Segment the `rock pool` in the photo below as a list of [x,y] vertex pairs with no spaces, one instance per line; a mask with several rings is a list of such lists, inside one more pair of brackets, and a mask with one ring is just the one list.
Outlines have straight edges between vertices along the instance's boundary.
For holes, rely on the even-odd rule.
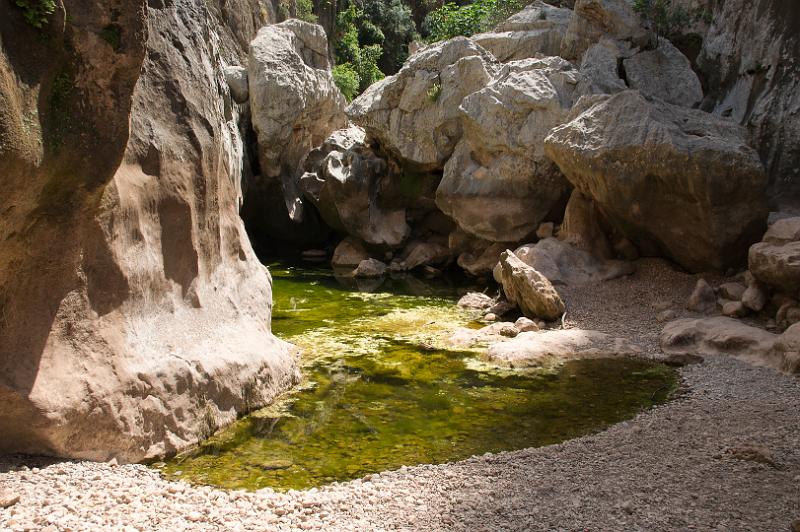
[[524,372],[494,369],[481,364],[476,352],[450,350],[443,340],[454,326],[469,326],[473,317],[453,304],[463,285],[438,281],[433,285],[414,278],[360,282],[335,277],[330,270],[272,265],[275,300],[273,330],[277,335],[303,348],[304,384],[270,407],[254,412],[188,452],[158,466],[168,478],[229,488],[301,489],[354,478],[406,465],[449,462],[478,454],[545,445],[590,433],[635,415],[638,411],[667,400],[677,382],[673,370],[645,360],[611,359],[570,361],[559,367]]

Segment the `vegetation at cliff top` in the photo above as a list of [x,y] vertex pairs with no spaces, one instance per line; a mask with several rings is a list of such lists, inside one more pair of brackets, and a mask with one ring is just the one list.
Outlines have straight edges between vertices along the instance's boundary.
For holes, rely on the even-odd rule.
[[14,0],[14,4],[23,10],[23,15],[27,23],[36,28],[42,28],[47,22],[49,17],[55,12],[56,4],[55,0]]
[[449,39],[458,36],[470,36],[490,29],[527,5],[530,0],[477,0],[465,5],[459,5],[453,2],[449,2],[428,14],[425,20],[424,25],[429,41],[437,41]]

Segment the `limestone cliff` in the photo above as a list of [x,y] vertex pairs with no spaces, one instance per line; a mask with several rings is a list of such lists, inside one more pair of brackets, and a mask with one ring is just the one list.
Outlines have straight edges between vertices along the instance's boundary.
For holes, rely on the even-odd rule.
[[800,197],[800,62],[800,7],[797,3],[778,0],[727,0],[715,2],[711,26],[705,36],[698,62],[707,79],[710,93],[704,106],[715,113],[729,117],[745,125],[750,132],[752,140],[766,164],[772,189],[771,196],[774,202],[780,204],[789,196]]
[[31,27],[11,0],[1,0],[0,7],[0,167],[5,192],[0,201],[0,400],[0,450],[44,453],[94,459],[138,460],[185,447],[245,410],[264,404],[298,377],[289,348],[270,333],[271,279],[256,259],[239,218],[243,145],[239,127],[241,108],[232,101],[222,70],[225,65],[244,63],[248,41],[262,25],[275,19],[276,6],[260,0],[212,1],[174,0],[82,2],[65,0],[41,31]]

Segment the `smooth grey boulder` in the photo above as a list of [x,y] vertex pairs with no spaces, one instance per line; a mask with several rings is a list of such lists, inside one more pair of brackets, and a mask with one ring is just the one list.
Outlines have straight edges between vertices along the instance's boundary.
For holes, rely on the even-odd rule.
[[767,179],[758,155],[747,143],[745,130],[734,123],[704,112],[671,105],[658,100],[649,102],[637,91],[624,91],[597,103],[568,123],[555,128],[545,140],[545,152],[560,168],[573,185],[596,204],[615,230],[632,241],[646,254],[664,254],[691,271],[725,268],[742,261],[749,245],[759,239],[767,218],[766,191]]
[[386,264],[374,258],[371,258],[362,260],[352,273],[353,276],[359,278],[373,278],[385,275],[387,268]]
[[780,369],[786,372],[795,374],[800,373],[800,323],[796,323],[787,329],[777,340],[774,345],[770,354],[770,359],[780,360],[781,365]]
[[464,36],[425,47],[409,58],[399,72],[372,85],[347,107],[347,114],[353,122],[365,129],[368,137],[377,140],[384,150],[401,162],[422,170],[441,170],[461,137],[460,104],[465,97],[487,85],[498,67],[497,61],[489,52]]
[[767,366],[781,370],[784,366],[784,354],[773,349],[779,336],[729,317],[712,317],[697,319],[681,319],[668,323],[663,330],[660,339],[660,345],[663,352],[669,355],[723,355],[732,356],[757,365]]
[[436,204],[445,213],[453,218],[463,230],[479,238],[494,242],[514,242],[534,233],[543,219],[568,194],[568,184],[558,168],[544,153],[544,139],[552,128],[564,122],[577,98],[576,87],[580,80],[580,73],[568,62],[556,56],[543,59],[530,59],[507,64],[489,85],[466,97],[460,107],[464,134],[444,168],[444,176],[436,192]]
[[636,89],[647,98],[658,98],[672,104],[687,107],[693,107],[699,104],[703,99],[703,91],[699,78],[693,70],[689,59],[682,53],[667,39],[659,37],[655,48],[642,51],[622,61],[628,85],[632,89]]
[[328,59],[327,37],[321,26],[293,19],[281,23],[262,27],[250,44],[248,68],[249,93],[253,127],[258,137],[258,155],[263,179],[275,179],[280,182],[289,218],[295,221],[303,221],[303,207],[298,184],[298,170],[309,152],[324,141],[331,132],[346,126],[345,99],[334,83]]
[[557,285],[578,286],[597,283],[632,274],[635,270],[633,263],[624,261],[599,259],[592,255],[556,238],[547,238],[536,243],[522,246],[513,252],[521,261],[530,266],[547,278],[550,283]]
[[500,264],[500,277],[503,290],[509,302],[518,306],[521,312],[530,319],[535,319],[539,318],[550,321],[557,319],[565,312],[565,305],[548,279],[518,258],[512,251],[508,250],[501,255]]
[[613,94],[629,89],[626,83],[620,76],[620,64],[624,58],[630,57],[635,52],[625,43],[604,37],[587,49],[580,63],[580,71],[586,79],[587,88],[583,92],[594,94]]
[[626,339],[615,337],[598,331],[577,329],[537,332],[521,332],[513,339],[494,343],[490,345],[484,356],[486,360],[500,366],[518,368],[538,367],[570,360],[597,358],[635,356],[642,352],[641,348]]
[[539,54],[546,56],[559,56],[562,41],[572,14],[572,10],[556,7],[537,0],[499,24],[490,32],[482,33],[472,36],[472,40],[491,52],[499,61],[504,62],[535,57]]
[[761,241],[751,246],[748,256],[748,263],[751,274],[759,281],[779,291],[791,296],[800,296],[800,217],[780,219],[770,227]]
[[240,66],[226,66],[223,70],[224,77],[229,87],[232,97],[236,103],[243,104],[248,102],[249,98],[249,90],[247,68]]
[[335,248],[331,261],[332,267],[337,268],[356,267],[364,260],[370,258],[369,254],[366,250],[362,242],[355,238],[347,236]]

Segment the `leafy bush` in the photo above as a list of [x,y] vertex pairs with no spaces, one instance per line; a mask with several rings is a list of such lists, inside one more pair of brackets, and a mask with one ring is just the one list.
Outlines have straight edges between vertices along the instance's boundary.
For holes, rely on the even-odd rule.
[[[402,66],[408,55],[408,44],[418,37],[411,10],[402,0],[377,0],[369,1],[363,0],[363,11],[370,24],[378,28],[384,37],[381,43],[383,52],[377,64],[384,73],[396,73]],[[362,44],[378,44],[378,42],[368,42],[362,37]]]
[[458,36],[470,36],[490,29],[499,22],[507,18],[524,7],[528,2],[521,0],[476,0],[469,4],[460,6],[452,2],[448,2],[427,15],[424,25],[428,35],[428,40],[433,42],[452,38]]
[[40,29],[48,22],[48,17],[55,12],[56,4],[55,0],[14,0],[15,5],[23,10],[23,15],[27,23],[36,28]]
[[308,22],[317,23],[317,16],[313,14],[313,0],[296,0],[296,14],[297,18]]
[[[334,48],[337,64],[348,68],[358,76],[357,92],[348,99],[354,97],[376,81],[383,79],[384,75],[378,66],[378,62],[383,54],[383,49],[380,43],[368,44],[359,40],[359,27],[364,27],[365,20],[363,11],[357,9],[356,4],[351,4],[347,10],[339,13],[336,26],[336,38]],[[372,40],[376,40],[384,34],[377,27],[367,31]],[[347,96],[346,91],[342,89],[343,93]]]
[[643,17],[657,34],[669,38],[681,35],[692,23],[702,20],[710,25],[711,19],[710,13],[699,9],[690,11],[681,6],[674,5],[672,0],[633,0],[633,9]]
[[441,84],[437,82],[432,85],[427,91],[427,96],[431,102],[437,102],[441,94]]
[[352,63],[344,63],[335,66],[332,71],[334,81],[347,100],[350,101],[358,95],[360,84],[360,78],[358,73],[353,67]]
[[279,0],[278,7],[278,11],[280,19],[288,19],[293,17],[307,22],[316,23],[317,21],[317,17],[313,12],[314,5],[313,0]]

